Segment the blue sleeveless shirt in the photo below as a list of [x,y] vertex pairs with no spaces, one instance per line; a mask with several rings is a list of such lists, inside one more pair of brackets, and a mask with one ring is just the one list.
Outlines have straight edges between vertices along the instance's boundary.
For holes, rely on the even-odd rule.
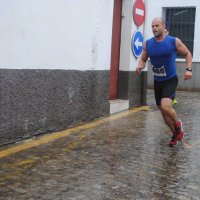
[[159,81],[164,81],[176,76],[177,76],[176,69],[176,38],[171,36],[167,35],[164,40],[159,42],[155,40],[155,38],[154,37],[146,41],[146,45],[147,53],[150,58],[150,59],[152,66],[152,71],[154,76],[154,80]]

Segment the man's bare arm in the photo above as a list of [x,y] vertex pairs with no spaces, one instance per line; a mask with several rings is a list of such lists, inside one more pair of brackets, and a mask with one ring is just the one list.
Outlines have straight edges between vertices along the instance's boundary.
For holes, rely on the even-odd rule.
[[176,46],[177,52],[185,57],[186,61],[186,66],[188,67],[192,67],[192,56],[189,50],[188,49],[182,42],[179,38],[176,38]]
[[192,56],[190,52],[186,46],[184,45],[180,39],[176,38],[176,46],[177,52],[185,57],[186,63],[186,67],[191,69],[189,70],[191,71],[186,70],[184,77],[185,80],[188,80],[192,78]]

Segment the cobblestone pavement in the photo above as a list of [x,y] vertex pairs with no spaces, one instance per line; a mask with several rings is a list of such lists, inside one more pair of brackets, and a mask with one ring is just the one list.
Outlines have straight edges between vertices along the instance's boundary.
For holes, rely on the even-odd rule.
[[200,136],[199,132],[200,128],[200,93],[178,92],[177,97],[178,103],[175,108],[183,122],[185,130],[185,135],[184,140],[175,147],[171,148],[168,145],[171,135],[154,103],[151,89],[148,93],[148,102],[150,109],[146,111],[132,112],[116,119],[110,119],[94,127],[77,131],[65,137],[4,157],[0,158],[0,200],[7,200],[102,200],[169,200],[173,199],[178,200],[200,200]]

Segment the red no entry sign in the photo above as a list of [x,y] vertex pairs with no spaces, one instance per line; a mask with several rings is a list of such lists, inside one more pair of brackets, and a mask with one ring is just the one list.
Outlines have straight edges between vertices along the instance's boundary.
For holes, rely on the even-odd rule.
[[143,23],[145,19],[145,5],[143,0],[136,0],[134,5],[133,12],[133,17],[134,21],[137,26],[141,26]]

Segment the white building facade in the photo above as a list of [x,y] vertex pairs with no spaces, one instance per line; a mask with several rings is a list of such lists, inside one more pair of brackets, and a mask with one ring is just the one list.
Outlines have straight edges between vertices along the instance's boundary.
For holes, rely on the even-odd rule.
[[61,130],[73,125],[101,117],[109,115],[109,77],[111,50],[113,11],[114,1],[100,0],[61,0],[57,1],[53,0],[36,0],[32,1],[26,0],[0,0],[0,95],[0,111],[1,115],[0,124],[0,143],[1,145],[13,142],[39,134]]
[[[121,99],[126,102],[126,109],[146,104],[147,81],[151,85],[150,73],[147,66],[140,77],[135,73],[139,58],[134,56],[131,44],[135,31],[140,30],[145,39],[152,37],[151,28],[151,20],[157,16],[165,16],[165,7],[196,7],[194,43],[193,55],[194,59],[194,68],[198,73],[193,76],[198,75],[200,47],[198,43],[200,35],[198,29],[200,18],[200,2],[193,0],[189,1],[183,0],[167,0],[163,1],[155,0],[143,0],[146,9],[144,22],[140,26],[136,25],[133,19],[133,8],[136,0],[61,0],[57,1],[51,0],[36,0],[32,1],[26,0],[0,0],[0,99],[0,111],[1,115],[0,122],[0,145],[3,145],[44,133],[58,131],[74,125],[110,115],[110,100]],[[194,77],[193,88],[200,87],[200,83]],[[184,59],[178,59],[178,65],[182,65]],[[114,66],[115,72],[111,71]],[[111,91],[115,91],[113,96]],[[111,87],[114,80],[115,84]],[[186,84],[185,88],[190,87]]]

